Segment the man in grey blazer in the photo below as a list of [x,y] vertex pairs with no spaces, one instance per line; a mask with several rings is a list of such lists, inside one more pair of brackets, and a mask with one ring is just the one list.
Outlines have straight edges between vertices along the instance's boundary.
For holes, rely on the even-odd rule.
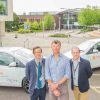
[[42,58],[42,49],[38,46],[33,48],[33,53],[35,58],[27,63],[26,66],[26,72],[25,70],[26,74],[26,77],[29,82],[29,88],[30,100],[39,100],[37,99],[41,100],[45,100],[46,91],[45,82],[45,59]]
[[74,57],[70,60],[71,70],[71,87],[73,91],[75,98],[75,100],[89,100],[88,96],[89,82],[89,78],[91,77],[92,73],[92,71],[91,66],[89,61],[80,57],[80,51],[78,47],[73,47],[71,53],[72,51],[72,56]]

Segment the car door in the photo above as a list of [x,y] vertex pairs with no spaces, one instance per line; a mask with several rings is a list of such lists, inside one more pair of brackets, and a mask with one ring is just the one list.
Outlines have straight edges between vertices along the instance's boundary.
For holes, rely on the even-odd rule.
[[[19,86],[20,88],[22,81],[22,79],[25,75],[24,69],[25,71],[25,69],[23,64],[17,59],[11,55],[7,53],[1,52],[0,53],[0,85],[3,86]],[[13,67],[9,66],[11,63],[15,62],[16,62],[16,66],[11,66]]]
[[89,50],[85,56],[86,56],[86,57],[91,63],[92,68],[100,67],[100,42],[97,43]]

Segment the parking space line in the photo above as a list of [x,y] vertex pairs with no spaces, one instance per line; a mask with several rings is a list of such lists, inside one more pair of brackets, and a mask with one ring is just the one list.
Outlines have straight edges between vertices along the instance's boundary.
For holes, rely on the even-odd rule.
[[93,76],[100,76],[100,74],[93,74]]
[[100,87],[90,86],[91,89],[100,94],[100,90],[97,89],[100,89]]

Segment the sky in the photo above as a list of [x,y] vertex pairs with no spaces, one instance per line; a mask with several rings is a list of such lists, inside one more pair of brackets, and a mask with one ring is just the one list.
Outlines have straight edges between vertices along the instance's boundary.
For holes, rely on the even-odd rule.
[[[38,12],[53,11],[59,11],[67,9],[81,8],[85,8],[87,5],[94,6],[99,6],[100,8],[100,0],[13,0],[13,11],[18,14],[21,15],[19,14],[23,14],[24,11],[27,15],[29,12]],[[64,9],[61,9],[62,8]]]

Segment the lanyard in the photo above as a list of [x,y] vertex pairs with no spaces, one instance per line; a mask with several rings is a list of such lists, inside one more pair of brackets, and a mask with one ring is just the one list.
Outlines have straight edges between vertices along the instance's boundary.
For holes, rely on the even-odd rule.
[[[73,69],[74,75],[75,75],[77,68],[78,70],[79,63],[79,61],[75,67],[73,63]],[[75,68],[75,69],[74,70],[74,68]]]

